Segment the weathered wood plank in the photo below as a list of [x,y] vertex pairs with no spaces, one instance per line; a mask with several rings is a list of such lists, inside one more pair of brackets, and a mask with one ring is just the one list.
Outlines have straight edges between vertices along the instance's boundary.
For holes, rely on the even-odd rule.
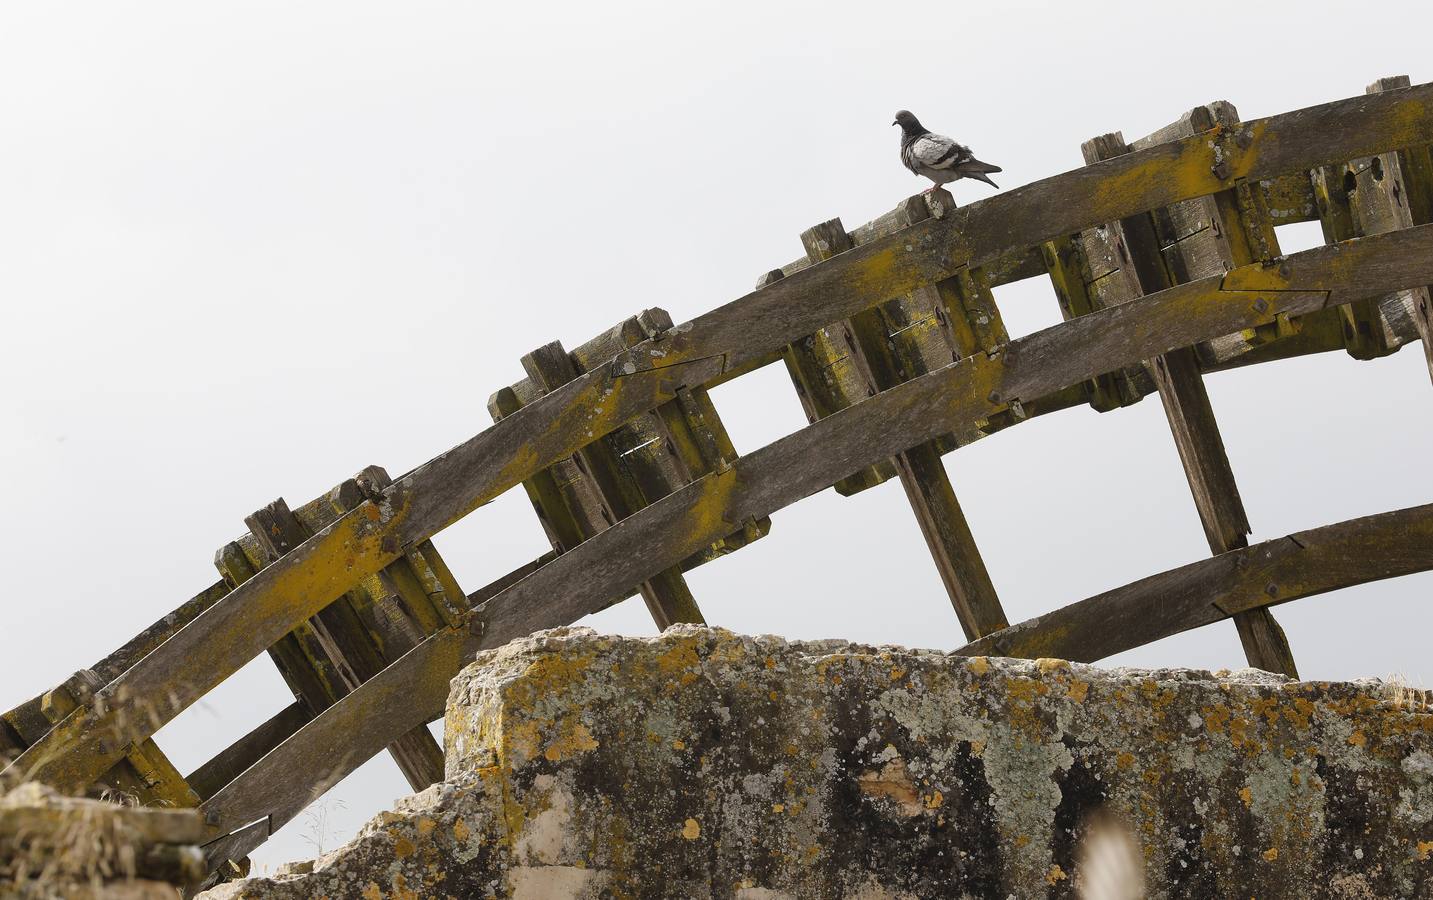
[[[319,611],[309,624],[318,640],[316,650],[322,656],[311,661],[320,668],[326,664],[338,677],[327,679],[328,695],[313,699],[311,706],[326,708],[384,669],[388,663],[353,606],[366,601],[355,592],[349,592],[343,599]],[[442,779],[444,770],[443,751],[426,727],[418,727],[398,737],[387,748],[412,790],[419,791]],[[244,520],[269,557],[271,564],[301,544],[310,533],[281,498],[255,512]],[[387,478],[380,470],[369,475]],[[356,498],[350,498],[343,505],[356,504]],[[338,510],[330,510],[328,518],[336,517]]]
[[[125,757],[103,777],[111,789],[130,796],[139,803],[147,806],[192,807],[198,804],[199,798],[152,739],[147,739],[130,747]],[[90,702],[94,694],[104,683],[102,677],[92,670],[80,670],[60,685],[41,696],[41,713],[50,723],[58,722],[81,705]]]
[[[1064,321],[1104,308],[1091,290],[1091,284],[1095,281],[1084,249],[1091,237],[1060,237],[1041,245],[1041,251]],[[1139,375],[1144,373],[1142,368],[1102,374],[1087,382],[1084,387],[1090,406],[1101,413],[1138,402],[1144,396]]]
[[[136,661],[151,652],[228,592],[230,587],[221,579],[145,629],[129,641],[89,668],[97,674],[102,684],[111,681]],[[43,715],[41,708],[43,697],[41,693],[0,716],[4,729],[14,734],[9,752],[15,755],[48,732],[53,723]],[[0,739],[0,753],[6,752]]]
[[[1270,260],[1279,253],[1268,216],[1249,206],[1247,184],[1240,183],[1236,189],[1126,218],[1106,226],[1127,253],[1125,289],[1136,294],[1148,294],[1205,277],[1219,277],[1237,266]],[[1251,530],[1202,378],[1195,349],[1190,347],[1152,358],[1151,368],[1191,492],[1212,553],[1218,554],[1247,545],[1247,535]],[[1235,621],[1249,664],[1296,678],[1297,670],[1284,633],[1266,609],[1242,615]],[[1228,127],[1238,120],[1232,106],[1222,103],[1193,110],[1168,127],[1143,140],[1149,145],[1206,132],[1216,124]],[[1128,153],[1122,137],[1117,133],[1087,141],[1083,148],[1087,163],[1094,163]],[[1161,248],[1161,222],[1168,245]]]
[[[310,621],[305,619],[269,647],[267,651],[292,694],[314,716],[344,692],[344,686],[337,673],[327,666],[320,639],[314,633]],[[218,549],[214,558],[215,566],[232,589],[237,589],[257,576],[264,567],[261,549],[251,534],[248,541],[233,541]],[[247,552],[244,543],[250,544]]]
[[[1160,146],[1011,190],[872,242],[723,306],[629,351],[610,368],[590,373],[403,476],[384,492],[381,502],[367,501],[216,604],[105,688],[106,712],[78,709],[15,761],[41,780],[63,786],[88,785],[118,759],[127,740],[143,739],[319,609],[417,543],[640,412],[670,401],[679,387],[704,384],[770,350],[876,303],[952,276],[963,265],[981,265],[1038,243],[1145,210],[1226,189],[1240,179],[1262,179],[1399,147],[1433,143],[1433,86],[1426,86],[1332,103],[1243,124],[1212,139],[1202,136]],[[139,721],[134,706],[138,697],[166,698],[154,717]],[[661,348],[660,367],[649,353]]]
[[313,716],[301,702],[295,701],[203,764],[185,779],[201,800],[210,797],[311,720]]
[[1089,663],[1242,613],[1358,584],[1433,569],[1433,505],[1425,505],[1329,525],[1231,551],[1155,575],[1057,609],[971,643],[954,652],[966,656],[991,655],[1031,658],[1050,657]]
[[[874,395],[878,388],[856,346],[854,333],[844,321],[825,324],[783,348],[783,360],[808,422],[813,423]],[[884,461],[851,474],[834,486],[839,495],[849,496],[882,483],[897,474],[890,461]],[[757,284],[766,289],[785,277],[783,272],[776,270],[765,275]]]
[[[636,478],[624,477],[619,466],[619,458],[606,440],[598,440],[577,452],[573,460],[583,477],[591,483],[612,519],[609,526],[631,515],[647,504]],[[679,622],[700,623],[704,620],[678,565],[657,573],[642,582],[639,589],[654,621],[660,630]],[[543,394],[552,391],[578,378],[579,374],[567,353],[559,342],[552,342],[524,356],[522,362],[530,380]],[[629,438],[635,433],[630,424],[612,433],[616,434],[626,429]]]
[[[349,773],[387,746],[396,736],[412,732],[434,718],[432,699],[446,697],[449,682],[464,662],[467,631],[444,628],[294,733],[199,806],[206,819],[206,853],[211,869],[224,861],[241,859]],[[266,828],[234,831],[263,818]]]
[[[1400,148],[1354,163],[1355,183],[1354,211],[1358,233],[1368,235],[1433,222],[1433,160],[1427,145]],[[1430,307],[1430,290],[1428,286],[1420,286],[1385,299],[1380,308],[1387,333],[1383,339],[1386,344],[1396,341],[1397,326],[1389,323],[1395,320],[1410,320],[1421,339],[1427,371],[1433,379],[1433,311]],[[1367,93],[1400,92],[1409,88],[1407,75],[1378,80],[1367,87]]]
[[[1009,341],[984,275],[963,272],[960,276],[864,311],[835,327],[855,336],[848,348],[859,370],[881,391],[943,366],[946,360],[993,349]],[[990,576],[940,458],[940,438],[895,453],[891,459],[960,624],[968,639],[1006,627],[1007,621]],[[802,239],[812,262],[821,262],[855,246],[838,218],[804,231]],[[893,340],[893,322],[913,318],[933,321],[932,334],[942,342],[939,352],[917,344],[901,344]],[[902,206],[907,224],[930,215],[932,208],[954,209],[954,200],[944,189],[910,199]]]
[[[672,401],[636,417],[601,440],[610,448],[618,474],[636,484],[638,495],[633,502],[649,503],[736,457],[736,451],[704,386],[681,387]],[[523,484],[553,547],[561,553],[617,518],[610,509],[603,511],[603,500],[572,460],[563,460]],[[669,315],[661,308],[651,308],[629,318],[570,352],[569,357],[579,375],[606,365],[617,354],[674,327]],[[681,564],[683,572],[737,549],[769,532],[769,519],[749,524]],[[493,394],[488,403],[495,423],[545,393],[528,377]],[[767,362],[776,361],[780,353],[773,353]]]

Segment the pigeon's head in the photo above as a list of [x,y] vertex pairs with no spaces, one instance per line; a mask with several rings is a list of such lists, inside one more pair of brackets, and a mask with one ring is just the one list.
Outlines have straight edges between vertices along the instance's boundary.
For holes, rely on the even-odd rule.
[[916,135],[924,133],[926,130],[921,124],[914,114],[907,110],[901,110],[896,113],[892,124],[901,126],[904,134],[909,135]]

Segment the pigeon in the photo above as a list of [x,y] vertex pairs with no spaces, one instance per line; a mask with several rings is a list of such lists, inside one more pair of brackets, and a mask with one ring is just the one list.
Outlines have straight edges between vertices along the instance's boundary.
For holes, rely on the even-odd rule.
[[1002,172],[1001,168],[976,159],[969,148],[948,137],[929,132],[910,111],[902,110],[896,113],[893,123],[902,127],[900,156],[903,164],[915,174],[926,177],[935,182],[930,189],[964,178],[977,179],[999,189],[986,174]]

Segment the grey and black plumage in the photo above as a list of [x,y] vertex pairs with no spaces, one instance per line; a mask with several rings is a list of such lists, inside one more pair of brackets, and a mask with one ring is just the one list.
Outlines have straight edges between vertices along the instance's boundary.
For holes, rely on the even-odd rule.
[[902,110],[896,113],[894,124],[902,127],[900,156],[903,164],[915,174],[929,178],[937,186],[965,178],[980,180],[998,189],[998,185],[989,178],[987,174],[1002,172],[1002,168],[976,159],[970,149],[948,137],[929,132],[910,111]]

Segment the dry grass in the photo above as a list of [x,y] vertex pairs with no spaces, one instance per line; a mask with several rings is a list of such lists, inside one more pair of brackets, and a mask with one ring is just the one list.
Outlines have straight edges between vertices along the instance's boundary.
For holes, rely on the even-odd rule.
[[1411,685],[1407,677],[1401,673],[1393,673],[1384,679],[1387,700],[1396,710],[1415,713],[1433,713],[1433,691]]
[[[106,881],[134,878],[137,868],[137,855],[141,846],[138,836],[117,818],[106,814],[106,804],[99,802],[82,805],[60,805],[61,798],[48,788],[31,783],[13,787],[0,800],[0,877],[14,885],[31,884],[89,883],[96,887]],[[20,814],[38,812],[39,816]]]

